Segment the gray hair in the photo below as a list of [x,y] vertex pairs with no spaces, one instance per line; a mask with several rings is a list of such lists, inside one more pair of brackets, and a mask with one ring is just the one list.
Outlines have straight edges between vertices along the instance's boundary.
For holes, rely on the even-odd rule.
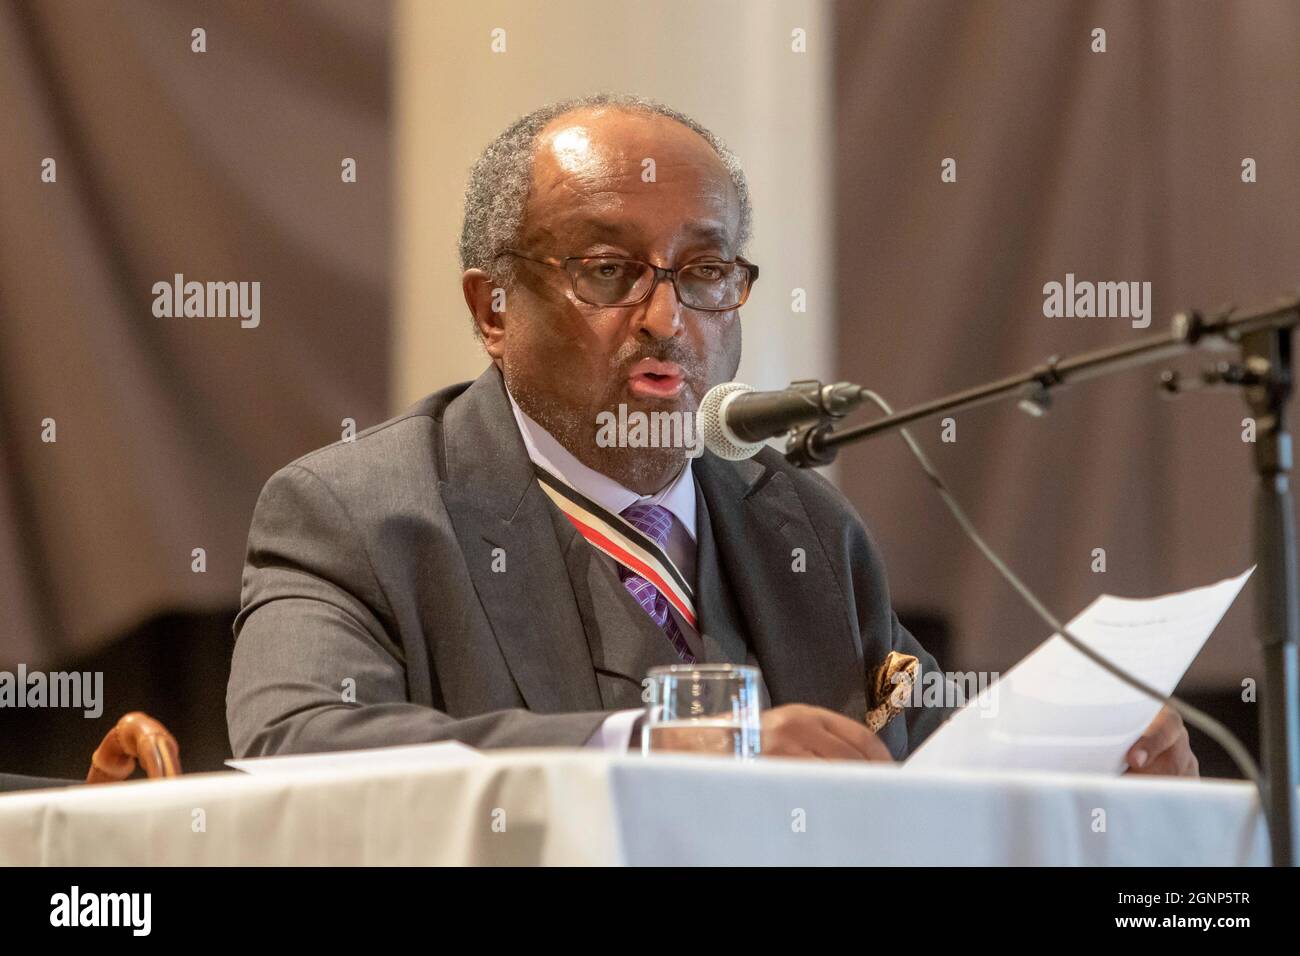
[[739,160],[716,135],[693,119],[680,112],[648,98],[616,93],[598,93],[549,104],[520,117],[487,146],[471,169],[464,202],[464,219],[459,247],[462,270],[477,268],[486,272],[502,285],[509,285],[513,277],[513,260],[499,258],[500,251],[518,242],[532,176],[538,134],[551,120],[573,111],[604,106],[667,117],[698,133],[715,151],[726,168],[738,194],[741,209],[739,251],[743,251],[751,235],[752,209],[745,176]]

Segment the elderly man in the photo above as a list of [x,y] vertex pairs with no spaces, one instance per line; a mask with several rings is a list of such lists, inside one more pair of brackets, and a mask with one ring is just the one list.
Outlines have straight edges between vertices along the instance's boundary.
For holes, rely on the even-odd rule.
[[[740,163],[710,132],[679,112],[635,97],[595,96],[546,107],[520,119],[490,144],[470,173],[461,246],[464,297],[491,364],[477,380],[438,391],[399,417],[301,459],[272,476],[258,502],[251,533],[228,697],[230,740],[238,755],[307,752],[453,739],[480,747],[556,745],[628,748],[641,704],[642,680],[652,666],[693,661],[758,664],[771,705],[762,716],[762,747],[768,755],[885,760],[905,757],[946,715],[941,708],[911,707],[874,734],[863,720],[871,702],[870,676],[891,651],[917,658],[924,673],[937,667],[892,611],[881,560],[853,507],[819,475],[794,469],[770,449],[743,463],[690,455],[686,447],[617,447],[596,439],[602,412],[694,412],[706,389],[735,375],[741,352],[741,312],[759,270],[741,256],[750,234],[750,201]],[[1133,750],[1132,764],[1148,772],[1195,772],[1195,761],[1177,717],[1166,711]]]

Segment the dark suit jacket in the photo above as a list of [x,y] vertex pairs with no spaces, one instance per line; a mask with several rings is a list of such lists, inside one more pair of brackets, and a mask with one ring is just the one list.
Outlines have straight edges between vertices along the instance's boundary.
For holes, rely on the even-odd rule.
[[[454,739],[479,747],[583,745],[611,711],[641,706],[641,682],[649,667],[679,662],[666,638],[622,587],[612,562],[589,545],[540,489],[495,366],[475,380],[439,391],[392,420],[281,468],[264,487],[252,519],[227,702],[232,751],[239,756],[325,751]],[[927,671],[937,666],[892,612],[882,562],[854,508],[820,475],[794,468],[767,448],[751,461],[728,462],[706,453],[694,462],[698,507],[697,608],[706,660],[758,663],[773,705],[797,702],[819,705],[861,720],[867,707],[866,673],[892,649],[918,656]],[[881,733],[886,746],[900,758],[941,720],[941,712],[915,707]]]

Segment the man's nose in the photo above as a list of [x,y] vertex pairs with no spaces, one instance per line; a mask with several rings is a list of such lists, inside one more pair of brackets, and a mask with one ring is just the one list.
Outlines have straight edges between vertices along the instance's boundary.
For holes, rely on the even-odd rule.
[[683,325],[680,305],[672,280],[665,276],[658,282],[652,294],[643,306],[645,311],[640,327],[654,338],[665,339],[674,337],[681,332]]

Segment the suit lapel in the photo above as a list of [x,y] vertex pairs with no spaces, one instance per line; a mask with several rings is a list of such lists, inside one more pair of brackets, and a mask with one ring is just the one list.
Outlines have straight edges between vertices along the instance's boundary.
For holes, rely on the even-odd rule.
[[465,393],[447,407],[444,425],[445,445],[440,490],[478,597],[528,710],[545,713],[599,709],[601,705],[588,642],[552,514],[554,508],[538,486],[497,369],[491,366]]
[[706,452],[695,465],[712,524],[717,559],[708,563],[722,568],[734,594],[753,653],[761,667],[774,704],[797,702],[816,704],[844,713],[865,713],[865,682],[861,650],[851,618],[853,603],[843,594],[832,564],[788,476],[755,460],[729,464]]

